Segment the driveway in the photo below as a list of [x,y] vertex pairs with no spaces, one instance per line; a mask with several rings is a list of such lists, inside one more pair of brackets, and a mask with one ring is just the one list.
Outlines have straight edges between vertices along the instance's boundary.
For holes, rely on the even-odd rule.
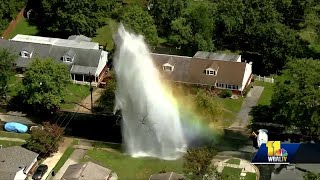
[[252,107],[257,105],[259,99],[264,89],[264,87],[258,86],[254,86],[248,93],[244,100],[240,110],[237,115],[237,121],[229,127],[238,129],[236,128],[244,129],[247,127],[249,120],[249,114],[251,110]]

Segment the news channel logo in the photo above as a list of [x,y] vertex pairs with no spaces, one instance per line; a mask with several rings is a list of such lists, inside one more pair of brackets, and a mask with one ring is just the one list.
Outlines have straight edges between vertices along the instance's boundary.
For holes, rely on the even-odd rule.
[[281,141],[267,141],[266,143],[262,143],[254,157],[252,161],[253,164],[290,164],[295,156],[296,153],[299,147],[299,144],[295,143],[281,143]]

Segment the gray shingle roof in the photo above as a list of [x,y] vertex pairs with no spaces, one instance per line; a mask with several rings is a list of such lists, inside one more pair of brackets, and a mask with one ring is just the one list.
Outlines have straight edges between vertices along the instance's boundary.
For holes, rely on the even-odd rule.
[[31,53],[35,50],[34,49],[31,45],[28,45],[21,50],[24,51]]
[[[26,167],[30,166],[34,160],[34,159],[38,157],[38,154],[34,152],[28,150],[19,146],[12,146],[14,147],[9,147],[0,149],[0,169],[2,172],[17,172],[21,169],[23,169]],[[0,173],[0,177],[2,176]]]
[[[48,44],[39,44],[35,43],[23,42],[8,40],[0,39],[0,48],[7,48],[11,50],[14,54],[18,55],[16,62],[16,66],[22,68],[27,68],[32,61],[35,57],[50,57],[58,62],[62,62],[62,57],[68,52],[69,55],[76,54],[72,63],[64,63],[71,69],[72,65],[77,65],[83,67],[79,73],[83,73],[83,71],[89,72],[93,70],[93,68],[97,68],[99,64],[100,59],[102,52],[101,50],[91,49],[84,49],[74,48],[70,49],[70,47],[55,46]],[[23,48],[30,46],[35,49],[34,50],[32,58],[23,58],[19,55]],[[83,69],[87,68],[87,70],[83,70]]]
[[97,164],[90,162],[86,162],[88,163],[81,163],[72,165],[71,164],[63,175],[61,179],[64,180],[89,180],[93,179],[98,180],[104,180],[111,174],[111,170]]
[[68,56],[72,58],[76,55],[75,51],[73,49],[69,49],[65,54],[65,56]]
[[71,68],[70,72],[74,74],[89,74],[89,71],[91,75],[95,73],[97,69],[96,67],[81,66],[77,65],[73,65]]
[[[174,56],[163,54],[151,54],[154,63],[159,70],[162,75],[166,79],[177,82],[182,82],[194,84],[213,85],[217,82],[218,83],[223,83],[233,85],[242,85],[242,82],[244,75],[246,63],[242,62],[224,61],[215,60],[211,60],[195,58],[180,56]],[[163,64],[167,63],[171,57],[175,62],[174,70],[171,72],[163,71],[162,68]],[[219,69],[216,76],[206,75],[204,71],[211,66]]]
[[228,61],[235,61],[241,56],[239,55],[234,54],[230,54],[216,53],[212,52],[198,51],[194,56],[194,58],[209,59],[213,60]]

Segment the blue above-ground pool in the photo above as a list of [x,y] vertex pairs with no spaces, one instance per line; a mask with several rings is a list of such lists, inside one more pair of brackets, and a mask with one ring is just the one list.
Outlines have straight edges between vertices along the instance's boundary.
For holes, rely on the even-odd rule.
[[4,125],[4,129],[10,132],[25,133],[28,131],[28,127],[27,126],[20,123],[13,122],[9,122]]

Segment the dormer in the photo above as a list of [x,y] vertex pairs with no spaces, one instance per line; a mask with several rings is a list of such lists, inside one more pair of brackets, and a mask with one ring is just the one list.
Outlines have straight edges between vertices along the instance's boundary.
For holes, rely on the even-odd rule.
[[166,71],[173,71],[174,69],[175,62],[174,61],[172,57],[170,57],[169,61],[167,63],[163,64],[163,70]]
[[34,48],[30,46],[26,46],[28,47],[24,47],[21,51],[20,53],[21,57],[26,58],[31,58],[34,51]]
[[211,75],[216,76],[219,68],[217,64],[214,62],[208,66],[207,67],[205,70],[205,74],[207,75]]
[[74,51],[75,50],[69,49],[63,56],[62,58],[63,62],[73,62],[74,58],[76,54]]

